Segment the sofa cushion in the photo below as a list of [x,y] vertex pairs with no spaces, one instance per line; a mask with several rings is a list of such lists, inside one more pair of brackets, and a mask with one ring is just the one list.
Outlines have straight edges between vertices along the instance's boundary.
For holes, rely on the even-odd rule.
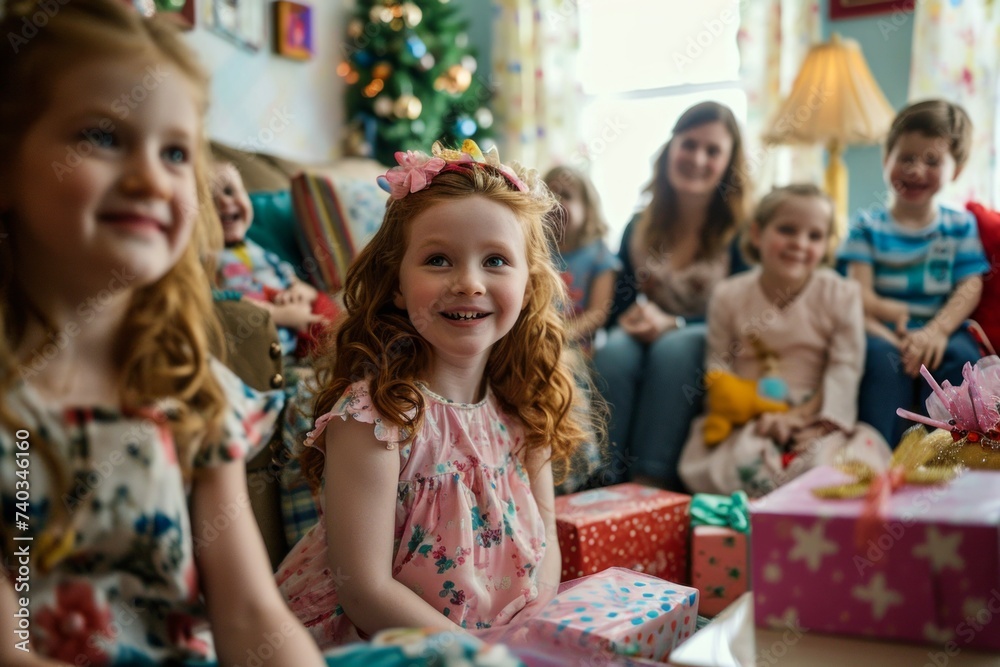
[[277,254],[280,259],[289,263],[301,279],[310,280],[299,240],[300,232],[292,202],[291,192],[287,188],[283,190],[251,192],[249,195],[254,215],[253,223],[247,233],[247,237],[264,248]]
[[213,141],[210,146],[213,157],[217,160],[232,162],[240,173],[248,192],[282,190],[288,188],[291,176],[301,170],[301,166],[293,162],[267,154],[247,151],[229,146]]
[[994,347],[1000,343],[1000,280],[996,275],[996,267],[1000,266],[1000,211],[991,210],[978,203],[969,203],[966,208],[976,216],[980,236],[990,268],[989,272],[983,276],[983,288],[979,304],[970,317],[978,322]]
[[388,195],[377,186],[374,179],[380,171],[374,171],[365,162],[354,172],[348,164],[329,170],[304,172],[292,178],[292,198],[301,233],[302,253],[316,264],[312,276],[317,287],[333,293],[341,288],[347,269],[361,247],[369,240],[381,223]]

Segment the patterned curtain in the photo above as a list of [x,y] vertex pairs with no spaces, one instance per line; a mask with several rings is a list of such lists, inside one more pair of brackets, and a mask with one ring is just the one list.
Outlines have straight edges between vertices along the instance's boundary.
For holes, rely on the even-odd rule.
[[580,149],[577,121],[581,95],[575,68],[579,42],[578,0],[494,0],[494,111],[497,117],[496,138],[503,161],[515,160],[542,170],[554,164],[568,162]]
[[943,191],[955,204],[975,200],[994,208],[1000,206],[1000,173],[997,150],[1000,145],[1000,60],[1000,2],[988,0],[923,0],[916,5],[909,91],[909,100],[916,101],[933,97],[946,99],[962,105],[972,118],[975,133],[969,159],[960,177]]
[[764,194],[774,186],[788,184],[791,180],[823,183],[822,147],[780,146],[766,146],[761,139],[781,102],[788,93],[809,48],[821,40],[819,0],[755,0],[741,3],[741,23],[738,38],[741,60],[741,82],[747,97],[747,118],[745,132],[748,168],[757,193]]

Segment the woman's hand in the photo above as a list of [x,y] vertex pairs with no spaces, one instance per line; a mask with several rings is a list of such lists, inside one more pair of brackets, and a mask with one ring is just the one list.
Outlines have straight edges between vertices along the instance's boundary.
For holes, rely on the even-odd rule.
[[624,331],[640,342],[648,344],[653,342],[666,332],[677,327],[677,319],[672,315],[668,314],[653,302],[637,302],[630,306],[618,321]]

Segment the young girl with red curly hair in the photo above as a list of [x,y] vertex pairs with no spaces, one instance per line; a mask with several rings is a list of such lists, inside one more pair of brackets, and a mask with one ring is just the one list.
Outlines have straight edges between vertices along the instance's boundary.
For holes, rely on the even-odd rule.
[[435,155],[396,153],[401,165],[389,171],[384,184],[392,193],[381,228],[348,271],[344,295],[347,316],[339,328],[316,408],[318,418],[302,459],[304,473],[322,490],[322,519],[278,567],[278,582],[293,609],[322,645],[343,643],[394,626],[473,629],[500,626],[543,606],[555,593],[561,570],[553,507],[553,461],[564,461],[591,430],[565,352],[567,334],[559,309],[566,290],[552,264],[544,217],[556,202],[534,173],[504,165],[468,141],[462,152],[435,148]]

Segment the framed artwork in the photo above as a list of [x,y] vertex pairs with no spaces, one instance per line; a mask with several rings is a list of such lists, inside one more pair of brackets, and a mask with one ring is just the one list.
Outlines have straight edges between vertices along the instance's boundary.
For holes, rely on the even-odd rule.
[[829,0],[830,19],[836,19],[851,18],[879,14],[898,12],[912,12],[914,8],[914,0]]
[[216,32],[230,39],[246,49],[255,51],[260,49],[263,43],[263,0],[207,0],[210,4],[209,20],[211,28]]
[[310,6],[283,0],[279,0],[273,3],[274,21],[273,31],[274,39],[274,49],[277,54],[290,58],[301,60],[307,60],[311,58],[313,52],[312,33],[312,15]]

